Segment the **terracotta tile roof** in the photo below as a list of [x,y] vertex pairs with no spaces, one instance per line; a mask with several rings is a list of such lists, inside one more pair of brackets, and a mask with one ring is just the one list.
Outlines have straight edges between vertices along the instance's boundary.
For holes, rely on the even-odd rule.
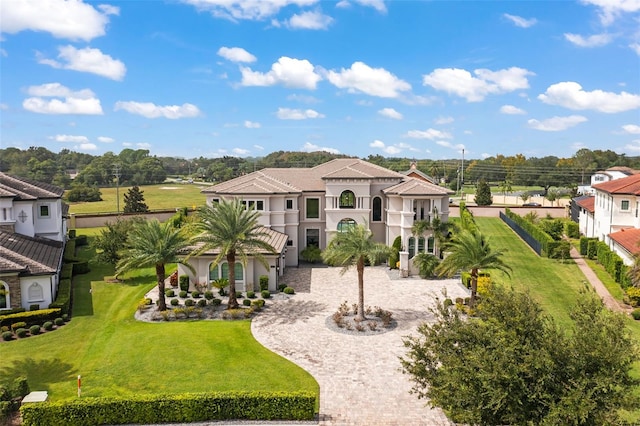
[[63,242],[37,237],[30,237],[19,234],[0,231],[0,272],[17,272],[26,273],[29,275],[53,274],[57,272],[57,268],[63,253]]
[[580,197],[576,199],[576,204],[591,213],[595,213],[595,196],[586,196],[584,197]]
[[636,228],[628,228],[609,234],[609,237],[613,240],[619,245],[632,254],[640,254],[640,229]]
[[61,198],[64,193],[63,189],[54,185],[50,184],[33,181],[29,179],[16,177],[0,172],[0,196],[5,197],[12,197],[17,200],[30,200],[52,198]]
[[[263,232],[265,235],[262,237],[260,239],[270,244],[275,250],[275,254],[282,253],[282,252],[286,246],[288,236],[285,234],[266,227],[260,227],[258,232]],[[216,255],[220,253],[219,249],[216,248],[205,252],[201,255]],[[194,249],[203,245],[198,243],[198,245],[187,247],[184,252],[185,254],[192,251]],[[274,254],[274,253],[267,251],[260,251],[263,255]]]
[[385,189],[382,192],[386,194],[401,195],[412,195],[416,196],[439,195],[439,196],[453,194],[454,192],[448,189],[417,178],[409,178],[403,182]]
[[640,174],[636,174],[627,177],[613,180],[593,185],[592,187],[597,190],[612,194],[640,195]]
[[324,179],[339,178],[363,178],[367,179],[380,178],[403,178],[404,175],[360,159],[335,159],[312,168],[315,173],[319,173]]
[[432,177],[428,175],[417,169],[411,169],[406,171],[400,172],[400,173],[405,175],[411,177],[427,181],[435,184],[435,179]]

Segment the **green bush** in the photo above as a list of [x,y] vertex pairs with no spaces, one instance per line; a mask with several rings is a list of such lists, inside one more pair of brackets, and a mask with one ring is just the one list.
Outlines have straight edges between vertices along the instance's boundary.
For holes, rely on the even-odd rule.
[[549,243],[548,247],[549,251],[549,257],[555,259],[569,259],[570,255],[571,245],[569,241],[554,241]]
[[201,295],[199,291],[193,291],[191,294],[191,296],[195,299],[200,298]]
[[63,254],[63,258],[64,262],[74,262],[78,259],[75,257],[75,253],[76,243],[74,239],[71,239],[66,242],[65,248]]
[[204,296],[206,300],[212,300],[214,297],[214,295],[212,291],[205,291]]
[[70,279],[72,278],[73,270],[73,263],[66,263],[62,266],[61,270],[60,279],[62,280],[66,279]]
[[205,307],[207,303],[207,300],[205,299],[199,299],[197,302],[197,306],[200,307]]
[[38,304],[31,304],[29,308],[29,311],[36,311],[40,309],[40,305]]
[[138,395],[124,399],[118,398],[86,398],[40,404],[25,404],[20,409],[24,426],[38,426],[63,424],[67,426],[78,426],[102,424],[146,424],[169,423],[187,423],[220,420],[268,420],[291,421],[314,420],[316,396],[307,392],[210,392],[211,393],[167,395]]
[[321,249],[313,245],[312,246],[308,246],[301,251],[300,255],[303,260],[310,263],[316,263],[322,261],[322,254]]
[[287,287],[287,285],[283,283],[280,283],[278,286],[278,290],[279,292],[283,292],[285,290],[283,289]]
[[634,309],[631,314],[635,321],[636,320],[640,320],[640,308],[636,308],[638,309]]
[[290,295],[295,293],[295,291],[292,287],[288,287],[288,286],[284,288],[283,291],[285,294],[289,294]]
[[23,321],[19,321],[21,322],[16,322],[12,324],[11,325],[11,330],[15,331],[20,328],[23,328],[27,327],[27,323]]
[[189,281],[189,277],[186,275],[181,275],[179,278],[179,284],[180,290],[187,292],[189,289],[190,282]]
[[20,338],[24,338],[28,336],[28,330],[24,328],[17,328],[19,329],[15,330],[15,334]]
[[195,301],[192,299],[188,299],[186,300],[185,301],[185,306],[193,306],[195,305]]
[[69,321],[69,315],[67,314],[63,314],[61,317],[65,323]]
[[102,201],[100,189],[96,186],[90,186],[83,184],[79,184],[76,182],[72,187],[66,194],[66,197],[69,202],[93,202]]
[[242,299],[244,297],[242,293],[243,292],[236,292],[236,298],[238,299]]
[[82,261],[77,261],[73,263],[73,276],[78,275],[85,274],[91,271],[88,263],[89,262],[84,260]]
[[263,299],[257,299],[252,301],[251,302],[251,306],[255,308],[256,310],[260,310],[265,304],[265,300]]
[[566,220],[564,226],[564,232],[568,237],[572,239],[576,239],[580,237],[579,226],[579,224],[575,222],[568,220]]
[[59,309],[42,309],[35,311],[25,311],[4,315],[0,315],[0,326],[7,326],[17,322],[24,322],[28,326],[39,324],[41,324],[46,321],[52,321],[55,317],[60,316],[61,310]]
[[259,283],[260,289],[261,291],[268,290],[269,277],[266,275],[261,275],[259,278]]
[[53,328],[53,323],[52,321],[48,321],[43,324],[43,328],[47,331],[51,331]]
[[453,303],[452,299],[448,298],[445,298],[443,302],[443,306],[446,308],[452,306],[453,304]]
[[269,290],[262,290],[261,292],[261,296],[263,299],[267,299],[271,297]]
[[251,306],[252,301],[249,299],[244,299],[242,302],[244,306]]
[[30,389],[28,384],[27,377],[22,376],[15,379],[12,384],[10,390],[10,394],[15,398],[19,397],[21,398],[25,396],[30,393]]
[[65,323],[63,319],[59,317],[54,319],[54,324],[58,327],[62,326]]
[[78,235],[75,240],[76,242],[76,248],[78,247],[85,246],[88,244],[88,240],[87,235]]
[[553,240],[558,241],[562,240],[564,229],[564,222],[560,219],[546,219],[541,221],[540,221],[539,225],[541,229],[549,235]]
[[626,297],[628,298],[630,304],[635,307],[640,305],[640,288],[636,287],[630,287],[625,290]]
[[49,309],[60,309],[62,313],[69,313],[71,308],[71,300],[72,290],[71,279],[61,279],[58,285],[58,292],[55,301],[49,305]]
[[13,333],[9,331],[6,331],[2,332],[2,339],[5,341],[9,341],[13,339]]
[[598,240],[594,238],[589,240],[587,244],[587,252],[586,254],[588,259],[595,259],[597,255],[597,246]]
[[252,299],[256,297],[255,292],[253,291],[247,291],[247,298],[248,298]]
[[221,299],[215,298],[214,297],[211,301],[211,304],[214,306],[219,306],[221,303],[222,302]]
[[402,247],[401,241],[401,237],[399,236],[394,239],[392,246],[392,250],[390,254],[389,261],[389,267],[392,269],[397,269],[397,264],[399,261],[399,253]]
[[173,306],[178,306],[179,304],[179,300],[175,298],[174,298],[170,300],[170,305]]
[[175,297],[175,291],[172,289],[166,289],[165,292],[165,296],[168,297]]
[[29,328],[29,333],[32,335],[36,335],[40,334],[41,328],[39,325],[34,325]]
[[75,239],[76,237],[76,230],[74,229],[69,229],[68,231],[68,235],[70,239]]
[[188,292],[185,290],[181,290],[179,293],[179,297],[182,298],[186,298],[188,296]]

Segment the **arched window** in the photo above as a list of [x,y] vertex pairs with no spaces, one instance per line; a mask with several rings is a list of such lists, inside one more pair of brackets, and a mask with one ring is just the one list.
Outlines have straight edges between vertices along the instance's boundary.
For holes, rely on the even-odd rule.
[[382,219],[382,201],[380,197],[374,197],[372,203],[372,221],[377,222],[381,221]]
[[43,289],[41,285],[37,283],[33,283],[29,286],[28,291],[28,300],[31,301],[39,301],[44,300],[43,293]]
[[341,209],[344,208],[355,208],[355,196],[353,192],[349,190],[346,190],[341,193],[339,201],[339,206]]
[[430,253],[434,253],[435,245],[435,241],[434,237],[429,237],[427,241],[427,251]]
[[356,224],[355,220],[354,220],[350,218],[347,218],[343,219],[338,223],[337,228],[338,232],[347,232],[350,227],[354,227]]
[[423,237],[419,237],[418,240],[418,248],[417,252],[419,253],[423,253],[425,250],[425,238]]
[[408,248],[409,258],[413,258],[415,254],[415,239],[414,237],[410,237],[408,241]]
[[1,281],[0,282],[0,309],[6,309],[10,308],[10,303],[9,286],[5,282]]

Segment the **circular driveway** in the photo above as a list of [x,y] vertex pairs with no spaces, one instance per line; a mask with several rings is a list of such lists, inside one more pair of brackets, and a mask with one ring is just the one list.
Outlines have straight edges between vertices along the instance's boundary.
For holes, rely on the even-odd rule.
[[[357,276],[354,269],[340,277],[340,268],[315,268],[311,270],[309,292],[299,292],[285,300],[275,300],[251,322],[253,335],[261,344],[295,363],[312,374],[320,386],[319,425],[453,425],[439,408],[428,408],[424,401],[409,393],[411,386],[409,378],[400,371],[399,357],[406,353],[402,338],[415,333],[418,325],[433,318],[429,308],[433,306],[436,298],[443,298],[443,292],[453,299],[468,296],[459,279],[425,280],[415,278],[401,279],[394,276],[395,271],[388,271],[386,267],[367,267],[364,276],[365,306],[378,306],[393,313],[397,326],[391,330],[378,335],[347,335],[330,330],[325,322],[345,300],[349,306],[357,301]],[[299,287],[293,279],[296,269],[285,282],[295,288]],[[302,291],[306,290],[304,283],[300,283]]]

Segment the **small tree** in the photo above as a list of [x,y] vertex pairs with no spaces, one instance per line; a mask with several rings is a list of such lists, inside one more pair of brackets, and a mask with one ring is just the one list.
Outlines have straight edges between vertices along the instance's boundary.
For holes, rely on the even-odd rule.
[[123,248],[127,240],[129,234],[137,223],[141,222],[142,218],[133,218],[125,220],[118,220],[115,222],[108,222],[105,224],[106,228],[101,230],[99,235],[94,238],[92,245],[96,252],[95,260],[103,263],[116,264],[120,259],[120,252]]
[[479,206],[488,206],[492,204],[493,200],[492,201],[491,191],[489,186],[487,182],[482,178],[478,183],[476,190],[475,203]]
[[531,195],[528,191],[525,191],[520,194],[520,197],[523,202],[523,204],[526,203],[530,199]]
[[125,193],[124,198],[125,205],[124,206],[124,213],[137,213],[148,212],[149,210],[148,206],[144,203],[144,197],[143,192],[136,184]]

